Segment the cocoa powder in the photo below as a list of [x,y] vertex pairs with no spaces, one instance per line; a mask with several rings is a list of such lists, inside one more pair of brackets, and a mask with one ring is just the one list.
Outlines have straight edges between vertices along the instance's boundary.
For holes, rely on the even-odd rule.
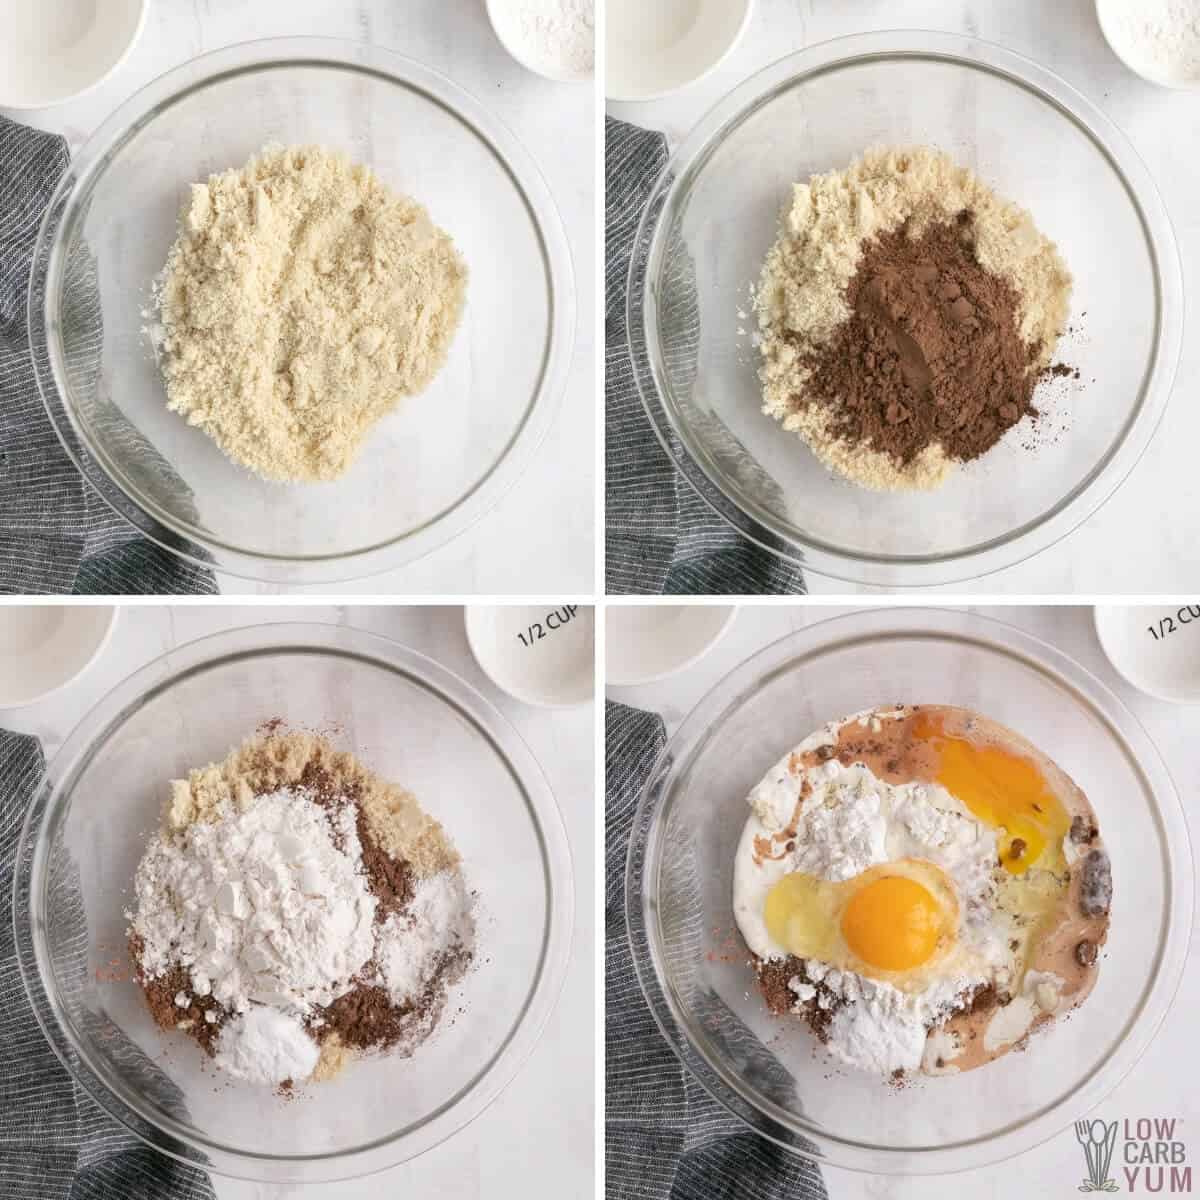
[[830,405],[834,434],[854,444],[867,444],[906,465],[934,443],[951,459],[965,461],[979,457],[1027,414],[1036,414],[1032,398],[1038,378],[1036,364],[1043,347],[1026,345],[1020,334],[1020,296],[1009,281],[984,269],[976,256],[973,218],[963,211],[956,222],[930,225],[918,238],[910,237],[908,224],[869,241],[845,295],[852,315],[839,327],[830,343],[804,361],[811,372],[807,394]]
[[[830,1023],[837,1012],[845,1006],[845,1000],[825,986],[822,982],[809,980],[804,959],[790,955],[783,959],[769,960],[756,958],[754,966],[760,990],[769,1011],[775,1015],[797,1014],[806,1022],[814,1036],[823,1044],[828,1039]],[[801,1002],[789,985],[793,977],[815,988],[815,997]]]
[[381,848],[371,830],[363,810],[359,807],[356,812],[357,831],[360,841],[363,867],[370,889],[378,901],[375,919],[377,924],[385,921],[388,917],[404,908],[412,898],[414,891],[413,869],[407,861],[393,857]]
[[385,987],[361,980],[331,1004],[317,1010],[309,1027],[310,1034],[320,1043],[336,1033],[343,1045],[359,1050],[392,1050],[404,1055],[412,1052],[431,1031],[441,1015],[450,984],[462,975],[472,958],[469,951],[460,949],[442,956],[420,996],[410,1001],[395,1004]]
[[754,966],[760,990],[769,1011],[777,1015],[787,1014],[793,1011],[797,1001],[795,993],[789,988],[789,981],[803,969],[803,961],[793,956],[782,959],[769,960],[758,958],[754,959]]
[[[189,972],[178,964],[171,966],[162,976],[148,980],[141,968],[143,948],[142,939],[131,934],[128,945],[130,957],[135,965],[135,978],[144,993],[149,1011],[158,1028],[169,1031],[178,1030],[192,1036],[209,1055],[214,1054],[214,1043],[227,1016],[223,1008],[209,996],[196,996]],[[181,994],[187,996],[188,1004],[182,1007],[176,1004],[174,999]],[[210,1012],[215,1014],[210,1022],[205,1014]]]
[[379,843],[361,805],[362,785],[359,780],[335,776],[327,767],[314,760],[307,763],[300,777],[300,782],[315,803],[326,809],[338,808],[347,803],[355,805],[356,829],[360,844],[363,868],[371,890],[377,899],[376,923],[382,923],[388,916],[404,907],[412,897],[414,889],[413,872],[411,864],[386,852]]
[[343,1044],[362,1050],[390,1045],[399,1041],[410,1024],[411,1006],[400,1007],[393,1004],[386,989],[380,986],[360,983],[320,1011],[320,1016],[324,1024],[311,1031],[320,1039],[337,1032]]
[[[806,960],[790,954],[787,958],[770,960],[755,957],[753,964],[759,988],[769,1012],[776,1016],[793,1015],[800,1017],[822,1044],[828,1040],[830,1025],[837,1012],[846,1006],[847,1001],[822,981],[809,979]],[[1012,997],[999,991],[993,983],[980,985],[961,999],[954,1012],[970,1015],[984,1014],[1008,1003]],[[801,1001],[789,985],[794,978],[813,988],[815,993],[810,999]],[[927,1029],[931,1031],[937,1026],[930,1024]]]
[[985,1014],[1010,1003],[1011,997],[1008,993],[1002,992],[996,987],[995,983],[989,982],[978,986],[966,999],[962,1011],[968,1014],[975,1015]]

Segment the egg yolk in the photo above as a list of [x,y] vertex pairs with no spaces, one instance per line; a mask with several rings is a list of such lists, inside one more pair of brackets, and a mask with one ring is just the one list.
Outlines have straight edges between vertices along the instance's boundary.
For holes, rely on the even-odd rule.
[[988,826],[1003,831],[999,844],[1001,863],[1012,874],[1022,874],[1040,859],[1047,846],[1057,847],[1071,826],[1066,811],[1034,762],[994,745],[979,745],[947,731],[942,720],[927,714],[919,714],[914,726],[915,736],[932,744],[939,756],[935,780],[965,805],[971,813]]
[[914,972],[940,955],[956,939],[957,903],[951,883],[935,865],[922,860],[905,859],[875,866],[847,880],[834,882],[800,872],[787,874],[775,883],[765,898],[763,918],[771,938],[791,954],[875,977],[886,977],[902,987],[915,978]]
[[881,970],[901,971],[922,965],[932,957],[938,946],[942,930],[942,912],[934,896],[923,886],[914,880],[901,876],[887,876],[873,882],[855,893],[843,913],[841,927],[847,946],[863,961]]

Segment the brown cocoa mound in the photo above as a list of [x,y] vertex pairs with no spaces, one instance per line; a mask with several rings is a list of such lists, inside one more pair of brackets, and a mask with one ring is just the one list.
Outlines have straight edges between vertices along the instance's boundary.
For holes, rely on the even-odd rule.
[[332,812],[348,803],[355,806],[356,831],[360,842],[363,868],[370,888],[377,900],[376,923],[382,923],[391,914],[400,910],[411,900],[415,889],[413,868],[406,860],[394,857],[382,848],[372,831],[361,803],[362,786],[360,781],[336,777],[318,761],[309,761],[301,774],[300,784],[315,803]]
[[339,1034],[343,1043],[358,1049],[366,1049],[389,1045],[399,1041],[411,1023],[408,1019],[411,1007],[395,1006],[386,989],[380,986],[360,983],[321,1010],[320,1015],[326,1025],[312,1031],[319,1037],[335,1032]]
[[415,889],[413,868],[406,860],[395,858],[382,849],[372,833],[363,809],[359,807],[356,811],[356,823],[361,849],[363,869],[370,888],[377,900],[375,922],[381,923],[394,913],[401,911],[413,897]]
[[[754,964],[760,990],[769,1011],[775,1015],[797,1014],[805,1021],[816,1038],[823,1043],[828,1040],[829,1027],[836,1012],[845,1006],[845,1000],[819,982],[808,979],[805,960],[794,955],[783,959],[756,959]],[[793,977],[815,988],[816,996],[806,1001],[800,1001],[789,985]]]
[[411,1053],[432,1030],[440,1017],[445,1004],[449,986],[460,977],[471,963],[471,952],[461,947],[442,956],[435,966],[429,980],[421,994],[414,999],[400,1003],[393,1002],[386,988],[360,979],[352,988],[329,1005],[318,1009],[309,1023],[309,1032],[320,1043],[336,1032],[342,1044],[360,1050],[394,1050],[402,1054]]
[[789,981],[803,970],[803,961],[795,957],[789,957],[785,959],[756,959],[754,965],[760,989],[769,1011],[776,1015],[780,1015],[792,1012],[797,1001],[795,993],[789,988]]
[[[130,957],[135,967],[135,978],[144,993],[149,1011],[157,1026],[166,1031],[181,1031],[194,1039],[211,1056],[215,1051],[215,1043],[227,1015],[224,1009],[210,996],[196,996],[189,971],[175,963],[162,975],[154,979],[147,978],[141,966],[144,945],[141,938],[135,934],[130,936],[128,944]],[[174,998],[183,993],[189,1002],[183,1007],[176,1004]],[[215,1015],[211,1022],[206,1016],[209,1011]]]
[[1040,374],[1034,367],[1043,347],[1027,345],[1020,336],[1020,297],[1012,284],[981,266],[974,250],[975,231],[971,214],[963,212],[954,224],[934,224],[914,239],[906,225],[869,241],[845,295],[851,312],[828,345],[804,362],[811,373],[805,393],[829,404],[834,435],[854,444],[867,444],[906,466],[931,445],[939,442],[948,458],[968,462],[989,450],[1010,426],[1036,411],[1032,398]]

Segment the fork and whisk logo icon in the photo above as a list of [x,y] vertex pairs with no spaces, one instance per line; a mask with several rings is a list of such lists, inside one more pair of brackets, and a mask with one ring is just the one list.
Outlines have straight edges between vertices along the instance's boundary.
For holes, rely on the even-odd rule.
[[1088,1176],[1078,1187],[1081,1192],[1117,1192],[1120,1185],[1109,1175],[1118,1132],[1118,1121],[1106,1122],[1099,1119],[1075,1121],[1075,1135],[1083,1149],[1087,1164]]

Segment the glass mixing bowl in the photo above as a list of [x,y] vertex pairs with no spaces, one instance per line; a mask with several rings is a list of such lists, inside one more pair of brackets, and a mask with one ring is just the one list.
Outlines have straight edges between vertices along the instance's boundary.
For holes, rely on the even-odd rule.
[[[473,689],[433,661],[376,636],[343,627],[283,624],[231,631],[188,644],[144,667],[106,696],[71,734],[47,770],[24,824],[15,879],[14,910],[21,971],[41,1027],[65,1066],[99,1104],[153,1147],[219,1173],[276,1182],[329,1180],[367,1173],[403,1162],[439,1143],[478,1115],[511,1079],[540,1036],[564,979],[573,907],[569,850],[551,791],[529,750],[502,717]],[[410,1059],[378,1056],[353,1063],[335,1081],[307,1087],[290,1101],[218,1074],[192,1040],[156,1029],[138,986],[129,979],[124,910],[147,835],[157,828],[166,781],[223,756],[263,722],[277,717],[307,728],[339,730],[334,738],[382,776],[412,789],[429,812],[442,821],[462,855],[465,877],[480,899],[478,962],[451,995],[445,1019]]]
[[[1056,1133],[1105,1097],[1145,1050],[1169,1008],[1184,967],[1192,912],[1193,864],[1179,798],[1158,753],[1134,718],[1101,683],[1061,653],[1022,631],[963,612],[891,609],[831,619],[772,644],[734,670],[703,699],[670,741],[647,782],[633,826],[626,884],[627,919],[637,973],[651,1010],[673,1050],[707,1090],[750,1128],[788,1149],[838,1166],[884,1174],[926,1174],[975,1168],[1019,1154]],[[918,1079],[899,1091],[875,1077],[836,1065],[800,1023],[772,1017],[765,1008],[732,914],[732,867],[751,788],[789,749],[828,720],[895,701],[972,707],[1029,738],[1074,778],[1094,804],[1112,862],[1115,893],[1110,934],[1094,991],[1081,1007],[1019,1052],[963,1074]]]
[[[36,374],[51,419],[77,465],[101,496],[146,536],[190,559],[241,577],[291,584],[359,578],[410,562],[461,532],[495,505],[530,462],[551,421],[566,379],[574,333],[575,305],[569,249],[552,197],[530,156],[491,112],[452,82],[416,62],[365,44],[304,38],[257,42],[219,50],[174,69],[137,93],[102,125],[72,162],[51,201],[38,237],[30,288],[29,323]],[[470,268],[467,307],[446,363],[431,385],[375,426],[353,468],[337,482],[285,485],[265,482],[226,458],[208,437],[165,408],[165,391],[147,334],[152,284],[176,235],[176,217],[190,184],[243,162],[268,143],[326,145],[370,166],[387,184],[419,200],[452,236]]]
[[[638,233],[628,285],[628,331],[641,394],[652,423],[679,470],[708,504],[746,537],[821,574],[859,583],[899,586],[947,583],[987,574],[1047,548],[1096,510],[1135,466],[1163,415],[1182,344],[1182,276],[1172,229],[1151,178],[1122,134],[1093,104],[1049,71],[1013,53],[969,37],[921,32],[891,32],[837,39],[789,56],[750,79],[716,107],[679,147],[653,192]],[[935,493],[871,493],[830,474],[796,436],[762,413],[750,296],[792,183],[842,167],[874,144],[935,144],[975,171],[1002,194],[1029,209],[1043,232],[1056,241],[1075,278],[1071,324],[1058,356],[1082,371],[1079,383],[1057,380],[1037,394],[1047,434],[1031,455],[1025,422]]]

